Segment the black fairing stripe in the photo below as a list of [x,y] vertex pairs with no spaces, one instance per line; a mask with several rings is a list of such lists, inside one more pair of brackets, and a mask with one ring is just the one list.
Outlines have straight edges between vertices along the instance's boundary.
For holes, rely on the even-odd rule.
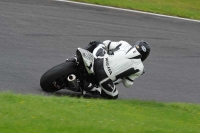
[[143,56],[139,55],[131,58],[128,59],[141,59],[141,57]]
[[110,50],[110,48],[111,40],[108,45],[108,50]]
[[134,70],[136,69],[133,68],[131,68],[127,70],[120,74],[116,76],[117,79],[125,77],[129,77],[128,76],[136,73],[139,72],[139,69]]
[[135,47],[131,47],[126,53],[126,54],[131,50]]
[[112,50],[114,52],[119,50],[120,48],[119,47],[123,44],[119,44],[116,48]]
[[126,79],[132,82],[133,82],[135,81],[129,78],[130,77],[125,77]]

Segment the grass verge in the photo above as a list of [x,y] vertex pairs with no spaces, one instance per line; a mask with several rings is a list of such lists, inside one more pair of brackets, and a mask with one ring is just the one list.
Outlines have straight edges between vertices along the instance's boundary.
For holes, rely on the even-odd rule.
[[116,7],[123,8],[138,10],[143,11],[156,13],[169,15],[182,17],[187,18],[200,20],[200,0],[72,0],[74,1],[90,3],[102,5],[112,6]]
[[45,96],[23,95],[8,93],[0,93],[0,128],[2,133],[12,133],[10,132],[20,133],[81,133],[134,133],[132,132],[141,133],[199,133],[200,129],[200,105],[180,103],[168,103],[148,102],[132,100],[113,100],[91,99],[65,97]]

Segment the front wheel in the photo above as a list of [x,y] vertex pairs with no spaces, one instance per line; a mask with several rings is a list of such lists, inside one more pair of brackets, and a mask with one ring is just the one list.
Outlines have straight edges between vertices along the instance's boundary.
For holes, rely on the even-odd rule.
[[65,62],[63,63],[62,63],[52,68],[43,74],[40,80],[40,85],[43,90],[47,92],[54,92],[59,90],[62,89],[61,86],[65,85],[65,87],[67,87],[66,84],[67,86],[67,81],[65,79],[71,74],[75,74],[78,78],[78,67],[75,63],[71,62]]

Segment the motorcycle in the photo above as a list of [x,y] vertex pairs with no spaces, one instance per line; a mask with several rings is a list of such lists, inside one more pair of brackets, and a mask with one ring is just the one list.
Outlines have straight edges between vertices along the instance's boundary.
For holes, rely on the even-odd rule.
[[[99,87],[99,85],[96,81],[96,79],[94,73],[94,57],[92,53],[84,49],[80,48],[78,48],[76,52],[76,57],[78,58],[74,61],[67,61],[58,65],[55,66],[43,74],[40,80],[40,85],[43,90],[47,92],[54,92],[58,91],[62,89],[67,89],[76,92],[81,92],[82,95],[85,95],[87,91],[88,93],[86,86],[85,88],[84,83],[91,83],[92,85],[92,87]],[[98,90],[97,92],[94,93],[98,93]]]

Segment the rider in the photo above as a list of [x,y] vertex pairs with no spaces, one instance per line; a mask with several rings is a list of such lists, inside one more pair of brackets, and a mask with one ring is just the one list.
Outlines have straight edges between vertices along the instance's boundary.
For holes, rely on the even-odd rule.
[[94,61],[95,66],[94,71],[97,78],[97,82],[99,83],[100,87],[101,88],[94,88],[90,91],[99,91],[100,95],[105,98],[114,99],[118,98],[118,91],[116,88],[115,84],[120,82],[119,81],[123,82],[123,83],[125,87],[129,87],[133,84],[134,80],[144,73],[145,72],[143,64],[143,62],[148,56],[150,52],[150,47],[148,43],[142,40],[137,42],[132,46],[127,42],[125,41],[114,42],[109,40],[105,40],[102,44],[100,41],[94,41],[90,42],[88,46],[85,49],[93,53],[93,54],[95,58],[95,63]]

